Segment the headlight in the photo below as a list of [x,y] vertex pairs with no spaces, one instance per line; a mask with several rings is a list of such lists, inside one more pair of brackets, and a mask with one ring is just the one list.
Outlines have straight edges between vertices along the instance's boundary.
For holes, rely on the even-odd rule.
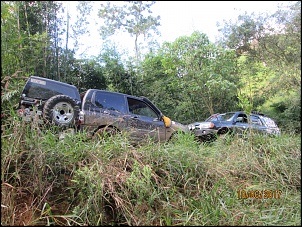
[[203,122],[201,123],[200,123],[199,127],[200,129],[205,128],[209,128],[207,129],[214,128],[214,123],[210,122]]
[[198,123],[190,124],[189,127],[190,130],[199,129],[207,129],[214,128],[214,123],[210,122],[200,122]]
[[194,124],[189,124],[188,126],[189,130],[191,130],[195,129],[195,128]]

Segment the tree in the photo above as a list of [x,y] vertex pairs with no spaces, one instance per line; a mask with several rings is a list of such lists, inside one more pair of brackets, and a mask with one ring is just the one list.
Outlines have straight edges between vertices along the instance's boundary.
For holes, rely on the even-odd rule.
[[114,91],[129,94],[133,94],[133,86],[135,83],[135,78],[132,73],[127,72],[127,71],[124,66],[119,53],[114,47],[106,47],[106,49],[100,55],[98,59],[98,61],[103,67],[102,69],[108,85],[108,89]]
[[29,37],[24,39],[24,44],[22,52],[26,58],[27,62],[26,67],[29,68],[25,70],[38,75],[54,79],[60,79],[60,75],[59,66],[60,62],[59,57],[59,48],[61,41],[60,35],[62,31],[60,29],[63,22],[62,19],[58,15],[62,5],[61,3],[54,1],[20,1],[20,28]]
[[277,84],[277,91],[280,87],[280,80],[288,82],[282,84],[299,90],[301,86],[300,74],[301,70],[301,2],[288,2],[291,4],[282,9],[282,7],[274,14],[269,16],[267,15],[255,17],[254,15],[240,15],[235,23],[225,23],[224,27],[220,29],[224,36],[222,40],[226,47],[236,50],[240,55],[245,54],[249,61],[257,61],[262,62],[265,66],[270,68],[278,75]]
[[276,91],[282,88],[286,90],[294,89],[298,92],[301,88],[301,2],[295,2],[283,9],[279,9],[275,14],[269,18],[279,24],[277,28],[270,26],[269,32],[259,44],[257,53],[261,59],[265,62],[266,65],[276,72],[278,79],[274,85]]
[[79,88],[80,92],[85,91],[89,89],[107,89],[107,83],[108,83],[104,74],[103,69],[100,65],[95,59],[85,60],[78,60],[74,59],[72,62],[68,63],[69,67],[70,67],[70,71],[68,79],[66,82],[72,84],[73,84]]
[[138,40],[139,36],[144,35],[145,38],[148,38],[151,34],[151,30],[158,34],[157,28],[160,24],[160,16],[154,17],[150,15],[152,12],[150,9],[153,4],[155,4],[155,1],[148,2],[142,1],[124,1],[128,4],[122,5],[124,6],[111,5],[111,2],[107,2],[107,5],[102,4],[98,14],[101,19],[103,17],[105,25],[101,26],[101,34],[103,38],[107,38],[108,36],[113,35],[116,31],[120,30],[129,33],[135,40],[135,49],[137,64],[140,58],[140,52],[138,44]]
[[215,112],[233,110],[237,103],[237,91],[236,62],[234,51],[226,51],[218,47],[211,43],[206,35],[199,32],[195,32],[190,36],[186,36],[180,37],[171,43],[165,42],[157,54],[150,52],[142,63],[145,86],[141,87],[144,92],[166,114],[177,121],[181,122],[190,123],[197,120],[203,120],[211,114]]
[[72,28],[72,32],[73,32],[71,37],[74,39],[74,43],[73,45],[76,52],[78,50],[80,45],[79,42],[80,37],[84,35],[90,35],[90,32],[88,28],[89,22],[90,24],[89,19],[87,16],[90,15],[93,7],[92,2],[88,1],[78,1],[77,10],[79,12],[77,15],[77,19],[75,23],[71,26]]
[[181,37],[171,44],[165,44],[164,51],[165,58],[163,64],[168,75],[173,76],[177,81],[176,85],[180,87],[182,91],[185,91],[191,95],[191,101],[201,109],[206,108],[208,112],[199,110],[198,111],[200,116],[202,111],[203,112],[202,116],[206,116],[223,110],[232,107],[232,99],[234,102],[234,97],[237,92],[236,88],[237,78],[235,72],[236,63],[235,58],[234,51],[226,51],[218,47],[211,43],[206,35],[195,31],[190,37]]
[[[283,116],[291,116],[291,119],[300,119],[299,109],[301,109],[301,105],[299,101],[301,97],[301,2],[288,2],[288,5],[280,5],[278,11],[271,15],[260,15],[256,17],[253,15],[241,15],[235,23],[226,23],[224,28],[220,29],[224,36],[222,40],[224,45],[228,48],[236,49],[239,57],[239,66],[238,70],[241,75],[241,82],[246,93],[249,91],[250,96],[250,100],[258,101],[253,105],[259,110],[264,110],[274,115],[271,116],[282,120],[282,125],[288,125],[289,122],[285,121]],[[299,114],[294,117],[288,112],[293,109],[292,113]],[[296,100],[289,102],[285,102],[282,100]]]
[[[23,86],[26,80],[20,80],[28,77],[29,75],[50,76],[48,72],[52,72],[52,60],[50,53],[53,52],[52,37],[55,39],[54,32],[57,18],[56,13],[61,6],[55,2],[17,1],[3,1],[1,4],[1,79],[3,91],[2,96],[3,97],[2,101],[4,102],[8,101],[7,105],[14,105],[18,103],[13,101],[18,99],[21,92],[20,90]],[[4,108],[7,110],[10,108]]]

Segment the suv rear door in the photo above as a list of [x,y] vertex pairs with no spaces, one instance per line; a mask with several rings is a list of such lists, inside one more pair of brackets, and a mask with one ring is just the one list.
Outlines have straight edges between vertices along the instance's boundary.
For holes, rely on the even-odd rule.
[[85,116],[85,122],[83,126],[91,131],[95,131],[100,126],[112,125],[118,128],[126,127],[127,123],[123,117],[127,111],[127,106],[126,101],[124,95],[119,94],[95,89],[89,89],[86,93],[83,99],[82,106],[82,110]]

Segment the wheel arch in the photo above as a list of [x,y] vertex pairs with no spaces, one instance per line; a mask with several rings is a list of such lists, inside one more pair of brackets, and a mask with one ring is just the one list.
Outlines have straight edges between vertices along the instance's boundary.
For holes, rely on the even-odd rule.
[[225,134],[229,132],[233,132],[232,131],[229,127],[223,127],[221,128],[217,131],[217,133],[218,135]]
[[167,138],[167,142],[169,142],[173,141],[173,139],[179,135],[183,135],[186,133],[184,131],[178,130],[176,131],[174,131],[170,136],[168,140]]
[[110,124],[111,125],[100,125],[93,131],[93,135],[95,135],[97,132],[98,131],[101,129],[107,128],[112,129],[113,129],[118,132],[121,132],[121,130],[115,126]]

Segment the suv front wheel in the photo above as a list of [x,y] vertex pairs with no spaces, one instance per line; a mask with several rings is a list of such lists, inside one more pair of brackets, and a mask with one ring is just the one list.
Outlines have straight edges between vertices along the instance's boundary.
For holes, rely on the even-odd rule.
[[51,122],[58,126],[69,126],[73,124],[75,119],[76,119],[78,113],[76,110],[76,103],[71,97],[64,95],[56,95],[47,100],[48,101],[44,104],[43,113],[43,117],[50,122]]

